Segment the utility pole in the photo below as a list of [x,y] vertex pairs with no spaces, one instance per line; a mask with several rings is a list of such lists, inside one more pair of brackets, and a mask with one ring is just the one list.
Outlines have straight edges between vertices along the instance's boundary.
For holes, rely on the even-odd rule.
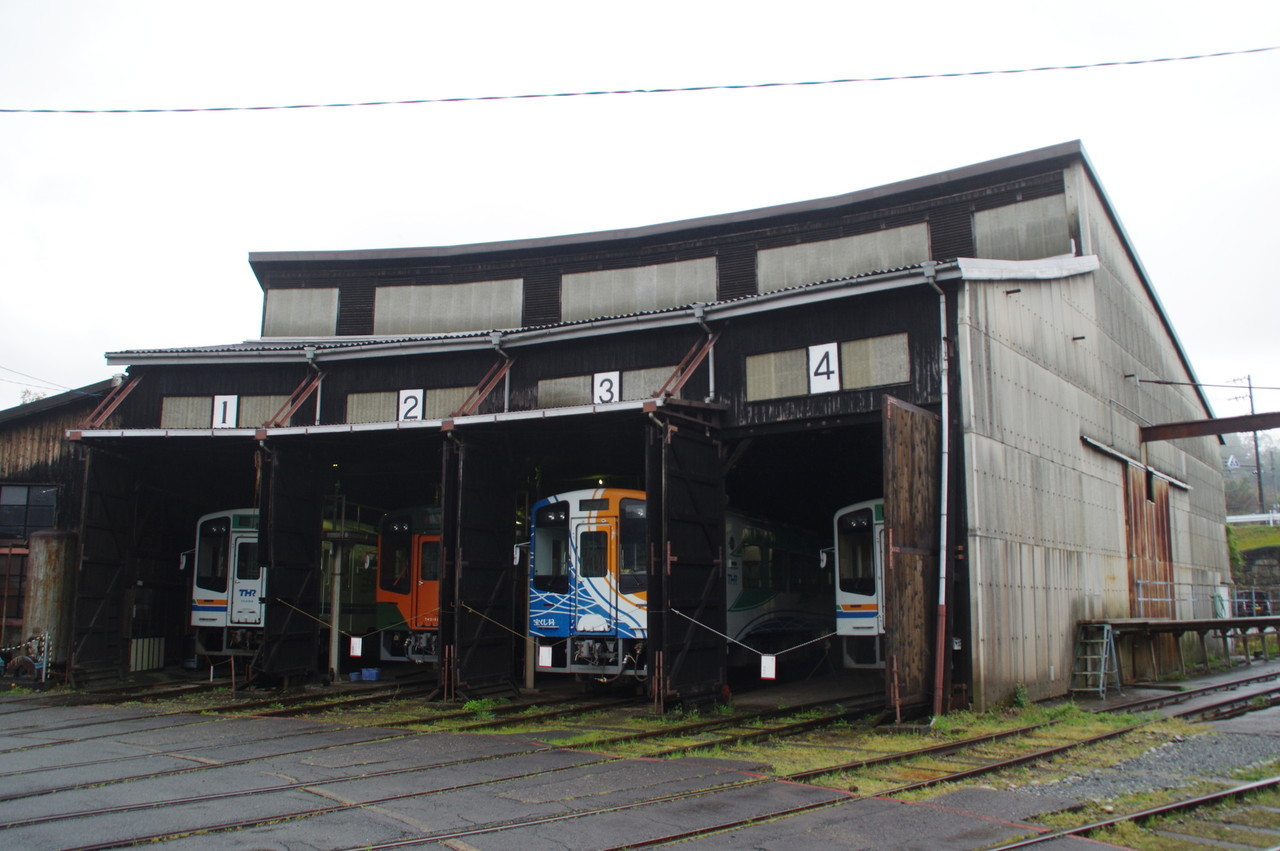
[[[1262,474],[1262,468],[1258,436],[1256,429],[1253,433],[1254,462],[1259,514],[1268,513],[1264,501]],[[1254,395],[1251,375],[1246,376],[1251,416],[1256,414],[1254,403]]]

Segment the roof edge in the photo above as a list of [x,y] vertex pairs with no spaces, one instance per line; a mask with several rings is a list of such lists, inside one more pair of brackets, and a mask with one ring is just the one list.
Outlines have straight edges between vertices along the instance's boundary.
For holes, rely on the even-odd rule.
[[759,220],[818,212],[908,193],[1030,165],[1084,157],[1084,147],[1079,139],[880,186],[822,198],[649,225],[593,232],[492,242],[429,247],[337,250],[250,252],[248,261],[254,269],[271,264],[310,262],[349,262],[448,258],[473,254],[559,248],[583,244],[653,238],[680,231],[736,225]]

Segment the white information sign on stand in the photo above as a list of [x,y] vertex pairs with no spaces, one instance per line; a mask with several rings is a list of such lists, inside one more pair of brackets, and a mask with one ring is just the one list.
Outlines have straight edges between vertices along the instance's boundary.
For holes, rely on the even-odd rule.
[[828,343],[808,347],[809,392],[813,394],[833,392],[841,389],[839,350],[837,343]]
[[553,646],[538,646],[538,667],[543,668],[548,668],[552,667],[553,661]]
[[350,642],[349,655],[353,658],[357,658],[362,656],[362,637],[350,636]]
[[776,655],[765,654],[761,656],[760,678],[769,680],[776,679]]

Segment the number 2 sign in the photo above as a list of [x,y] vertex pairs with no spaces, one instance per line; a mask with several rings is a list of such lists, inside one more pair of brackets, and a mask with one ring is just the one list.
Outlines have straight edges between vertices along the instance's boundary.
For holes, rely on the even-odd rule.
[[424,391],[420,389],[399,391],[398,406],[398,420],[404,421],[409,420],[420,420],[424,418],[423,413]]

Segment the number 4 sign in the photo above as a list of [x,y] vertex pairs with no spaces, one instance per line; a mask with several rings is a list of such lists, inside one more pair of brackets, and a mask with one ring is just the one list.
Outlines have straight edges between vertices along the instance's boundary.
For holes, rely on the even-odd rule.
[[837,343],[827,343],[808,347],[808,359],[809,393],[814,394],[838,391],[842,388],[839,367],[839,352]]

